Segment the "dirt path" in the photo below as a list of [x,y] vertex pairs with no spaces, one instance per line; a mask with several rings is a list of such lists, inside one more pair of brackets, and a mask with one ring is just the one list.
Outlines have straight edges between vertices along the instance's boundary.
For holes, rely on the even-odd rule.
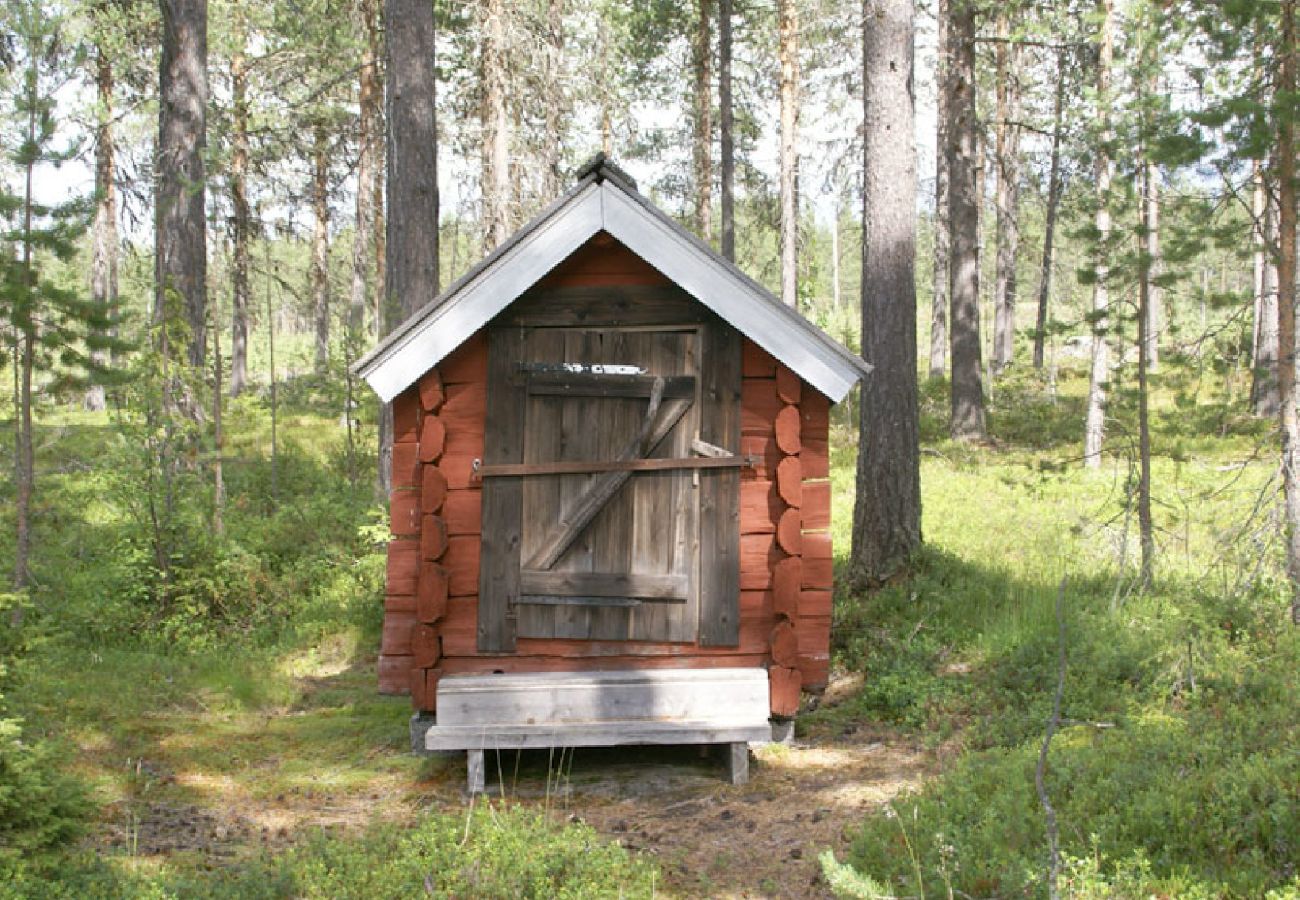
[[[500,782],[504,801],[545,807],[558,819],[580,820],[631,850],[653,856],[663,873],[665,894],[683,897],[827,897],[816,856],[828,847],[841,856],[864,813],[918,783],[934,762],[931,754],[891,733],[862,729],[832,736],[816,734],[787,746],[771,745],[754,750],[748,786],[726,785],[722,760],[701,755],[700,748],[580,749],[563,757],[543,752],[489,756],[489,782]],[[463,810],[464,755],[419,761],[404,753],[389,733],[385,742],[348,739],[320,726],[336,719],[349,696],[372,685],[369,674],[354,671],[345,685],[336,685],[294,708],[258,712],[255,721],[204,722],[224,752],[200,752],[193,738],[179,743],[170,728],[159,729],[150,752],[129,762],[125,797],[108,805],[95,845],[144,858],[184,860],[201,868],[219,867],[261,850],[281,851],[320,829],[345,832],[362,829],[377,819],[409,822],[428,809]],[[853,688],[834,684],[824,703],[835,703]],[[330,735],[331,744],[309,742],[322,732]],[[174,724],[177,731],[186,729],[183,717]]]
[[[576,783],[570,807],[574,814],[625,846],[656,856],[667,881],[664,888],[683,897],[827,897],[816,856],[828,847],[841,856],[866,811],[886,802],[921,779],[927,757],[915,747],[866,734],[842,739],[832,744],[815,743],[768,747],[755,751],[750,784],[739,789],[719,784],[720,762],[689,781],[680,773],[665,779],[664,789],[620,794]],[[623,787],[636,785],[635,773],[629,773]]]

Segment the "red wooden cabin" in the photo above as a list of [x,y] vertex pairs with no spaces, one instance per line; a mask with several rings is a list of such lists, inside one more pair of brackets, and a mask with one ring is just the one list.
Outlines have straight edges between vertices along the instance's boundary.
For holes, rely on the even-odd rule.
[[[356,369],[394,409],[392,525],[379,679],[385,693],[409,693],[423,727],[412,731],[423,747],[470,749],[472,788],[476,749],[551,743],[740,742],[755,739],[768,716],[791,717],[802,689],[822,687],[827,680],[832,580],[827,412],[869,369],[864,362],[779,301],[641,197],[625,174],[599,156],[583,169],[576,186],[381,343]],[[572,728],[556,737],[560,719]]]

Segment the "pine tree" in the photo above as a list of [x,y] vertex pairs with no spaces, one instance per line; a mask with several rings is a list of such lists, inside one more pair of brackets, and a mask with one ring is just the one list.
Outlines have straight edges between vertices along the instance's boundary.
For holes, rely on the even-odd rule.
[[916,175],[912,81],[914,26],[914,0],[865,0],[863,5],[864,37],[864,234],[861,293],[863,355],[876,368],[862,386],[857,483],[853,535],[853,571],[857,580],[877,583],[897,571],[920,544],[919,426],[916,347],[915,220]]
[[955,439],[982,440],[986,434],[979,320],[979,257],[978,124],[976,120],[975,24],[976,10],[974,0],[950,0],[952,7],[948,31],[948,55],[950,66],[946,89],[949,114],[947,150],[949,175],[950,289],[951,314],[950,321],[952,374],[950,432]]
[[[207,0],[160,0],[162,19],[162,49],[159,72],[159,118],[156,162],[157,186],[155,208],[156,293],[154,315],[163,354],[177,359],[183,354],[192,369],[200,369],[205,359],[207,314],[206,187],[207,106],[209,98],[207,64]],[[172,346],[182,334],[184,347]]]
[[[109,337],[113,322],[108,307],[59,284],[44,271],[52,260],[70,261],[88,224],[92,198],[78,198],[56,206],[40,203],[34,194],[37,169],[59,165],[76,155],[77,147],[56,148],[57,115],[56,96],[80,62],[81,48],[67,40],[64,11],[37,0],[23,0],[9,4],[3,20],[13,39],[20,73],[8,108],[9,127],[19,138],[8,160],[20,174],[20,187],[0,197],[0,208],[10,226],[3,232],[3,243],[17,249],[15,258],[5,257],[0,270],[0,305],[13,330],[17,383],[17,422],[15,447],[16,533],[13,584],[16,593],[28,589],[33,546],[32,503],[35,490],[34,409],[37,391],[60,392],[106,378],[105,352],[122,346]],[[21,605],[14,614],[21,619]]]

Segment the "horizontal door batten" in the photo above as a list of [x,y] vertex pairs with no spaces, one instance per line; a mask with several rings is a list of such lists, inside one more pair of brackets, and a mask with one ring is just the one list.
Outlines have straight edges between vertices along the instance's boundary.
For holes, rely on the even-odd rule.
[[627,597],[656,600],[674,600],[687,598],[688,578],[683,575],[655,575],[636,573],[601,573],[522,569],[520,573],[521,594],[534,595],[575,595],[605,597]]
[[[657,377],[650,375],[611,374],[567,372],[536,372],[525,375],[528,394],[536,396],[559,396],[625,398],[647,398],[651,396]],[[672,399],[694,399],[696,380],[691,376],[673,376],[664,378],[662,397]]]
[[725,457],[615,460],[599,461],[562,461],[539,463],[480,465],[476,473],[477,478],[533,476],[611,472],[640,472],[691,469],[710,469],[752,467],[758,465],[762,461],[760,457],[734,455]]

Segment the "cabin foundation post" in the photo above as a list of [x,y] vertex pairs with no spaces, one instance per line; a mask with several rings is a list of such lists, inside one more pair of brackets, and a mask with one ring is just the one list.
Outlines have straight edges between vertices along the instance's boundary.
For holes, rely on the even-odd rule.
[[481,750],[467,750],[467,793],[471,797],[485,792],[485,752]]
[[426,749],[426,737],[428,730],[436,725],[436,718],[433,714],[421,711],[413,714],[409,720],[410,738],[412,752],[421,755],[427,755],[431,752]]
[[728,778],[728,782],[733,785],[743,785],[749,782],[749,751],[747,742],[734,742],[725,745]]

